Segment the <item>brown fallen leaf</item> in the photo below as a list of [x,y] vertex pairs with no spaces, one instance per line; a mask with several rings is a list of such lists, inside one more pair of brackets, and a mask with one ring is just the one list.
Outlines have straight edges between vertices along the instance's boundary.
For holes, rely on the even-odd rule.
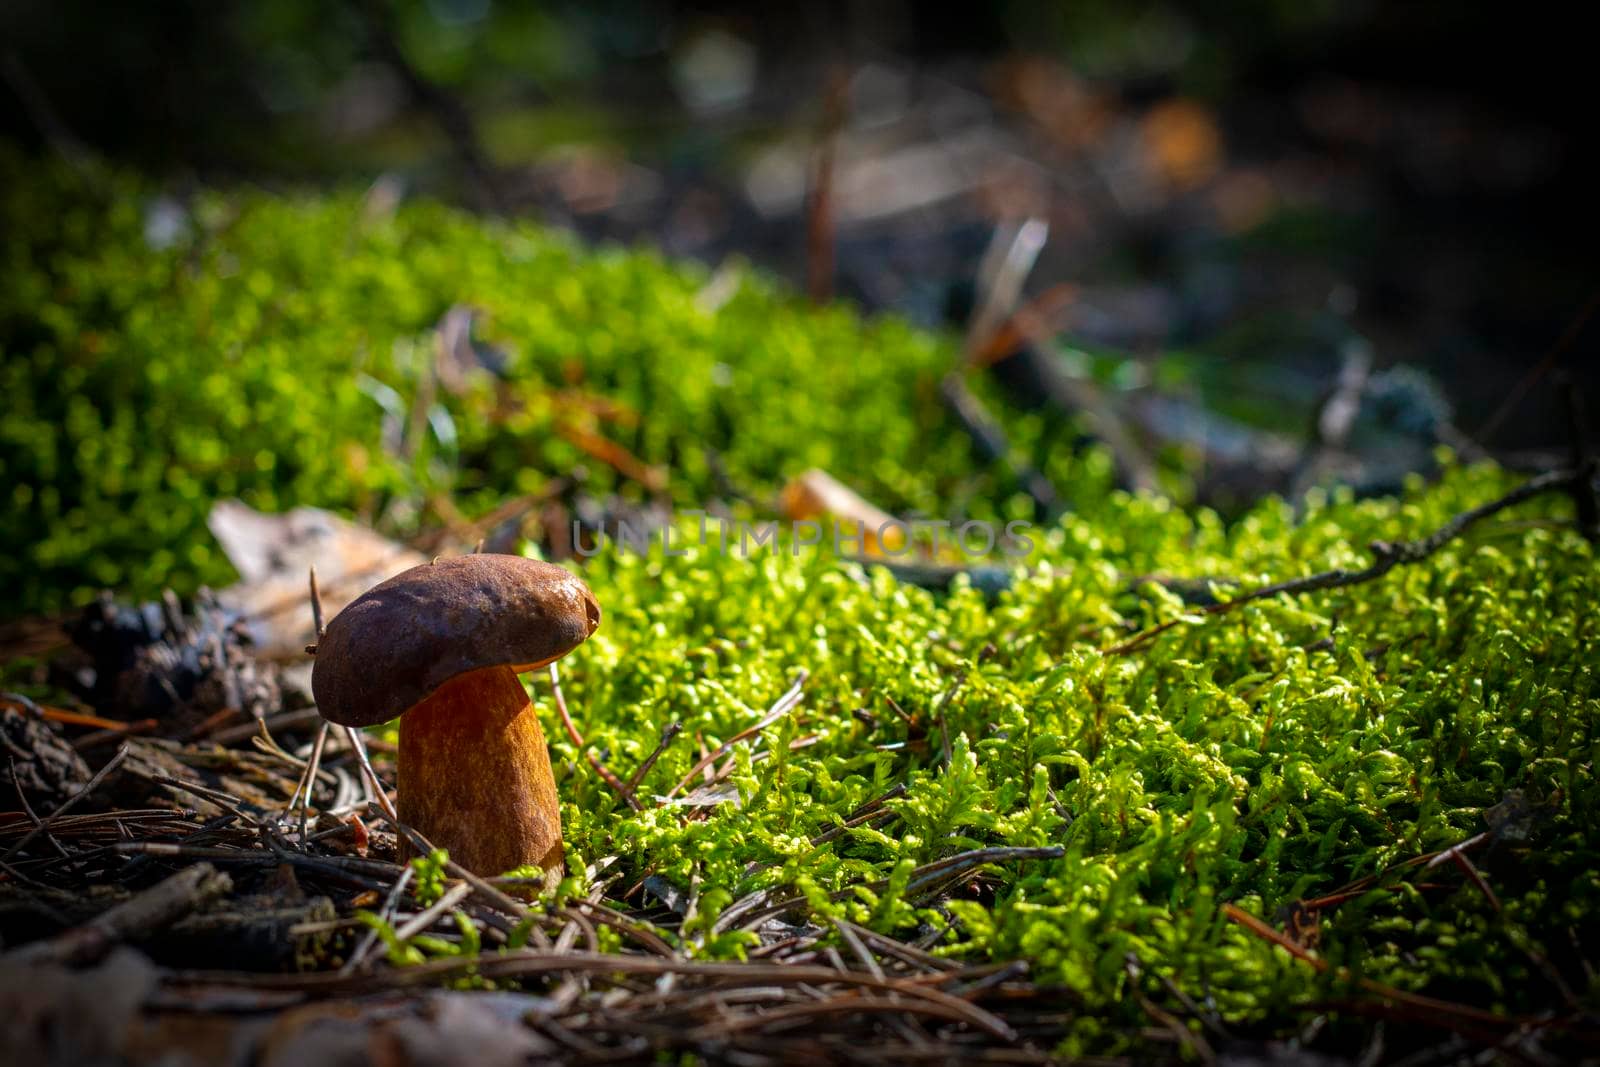
[[325,618],[330,618],[365,589],[426,559],[422,555],[363,526],[317,508],[301,507],[282,515],[263,514],[237,501],[218,501],[208,517],[208,525],[242,579],[217,595],[223,605],[243,615],[260,656],[277,660],[304,656],[304,646],[316,639],[307,589],[309,569],[316,566]]
[[[854,535],[856,522],[861,524],[863,555],[877,557],[885,554],[885,547],[890,553],[903,554],[909,534],[907,527],[823,470],[811,469],[789,482],[780,493],[780,508],[786,520],[803,521],[829,517],[850,524],[840,529],[841,536]],[[887,529],[880,543],[879,533],[888,524],[896,524]]]

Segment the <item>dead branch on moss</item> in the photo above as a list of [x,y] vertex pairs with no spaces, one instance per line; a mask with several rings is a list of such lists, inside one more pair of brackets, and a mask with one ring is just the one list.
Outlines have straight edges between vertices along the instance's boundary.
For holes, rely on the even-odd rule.
[[[1577,481],[1594,476],[1591,468],[1578,471],[1552,471],[1535,477],[1495,500],[1457,515],[1429,535],[1415,540],[1398,542],[1376,541],[1367,546],[1375,558],[1371,565],[1360,570],[1333,569],[1260,587],[1227,600],[1199,608],[1196,615],[1206,617],[1225,614],[1250,603],[1282,595],[1293,596],[1305,593],[1354,586],[1379,579],[1397,567],[1424,561],[1479,522],[1500,512],[1549,492],[1570,490]],[[1183,624],[1195,621],[1195,616],[1180,616],[1144,630],[1125,641],[1102,650],[1104,655],[1121,655],[1141,650],[1157,637]]]

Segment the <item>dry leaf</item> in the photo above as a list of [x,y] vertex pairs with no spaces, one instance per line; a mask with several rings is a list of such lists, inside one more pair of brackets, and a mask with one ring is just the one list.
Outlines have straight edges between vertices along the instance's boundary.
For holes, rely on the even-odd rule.
[[[856,533],[855,523],[861,523],[863,555],[882,556],[886,547],[892,552],[904,552],[909,530],[891,515],[873,505],[847,486],[819,468],[807,471],[787,484],[780,495],[780,507],[785,518],[793,522],[828,517],[842,521],[840,537]],[[880,545],[879,532],[888,524],[897,524],[889,527]]]
[[330,618],[347,603],[376,583],[426,560],[422,555],[363,526],[317,508],[301,507],[282,515],[264,514],[236,501],[220,501],[207,517],[209,526],[243,580],[217,594],[221,603],[244,616],[259,654],[267,658],[293,658],[304,654],[304,646],[315,641],[308,589],[309,568],[316,566],[325,620]]

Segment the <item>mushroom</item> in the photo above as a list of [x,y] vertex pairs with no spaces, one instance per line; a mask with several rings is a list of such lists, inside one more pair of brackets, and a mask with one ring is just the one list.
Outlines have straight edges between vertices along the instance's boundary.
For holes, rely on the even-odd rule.
[[584,582],[562,567],[510,555],[476,554],[418,565],[368,590],[333,617],[317,646],[311,687],[322,717],[350,728],[375,725],[399,717],[398,816],[470,871],[491,876],[525,864],[556,871],[564,862],[559,807],[544,733],[518,673],[543,667],[566,655],[596,631],[602,609]]

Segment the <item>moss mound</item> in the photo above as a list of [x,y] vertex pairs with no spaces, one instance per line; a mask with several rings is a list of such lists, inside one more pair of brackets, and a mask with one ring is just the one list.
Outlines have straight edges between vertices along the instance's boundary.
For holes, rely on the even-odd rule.
[[[903,935],[939,931],[938,951],[1031,960],[1036,979],[1064,983],[1088,1013],[1138,1023],[1129,988],[1163,996],[1162,978],[1235,1025],[1279,1017],[1292,1005],[1373,998],[1362,980],[1515,1014],[1561,1003],[1560,983],[1585,991],[1583,959],[1600,946],[1596,747],[1595,602],[1600,590],[1592,548],[1570,530],[1566,502],[1527,505],[1421,562],[1368,585],[1253,604],[1175,628],[1128,656],[1100,652],[1130,632],[1189,610],[1156,585],[1129,592],[1130,574],[1228,575],[1247,585],[1366,561],[1365,543],[1419,536],[1508,487],[1498,470],[1460,469],[1396,502],[1325,501],[1299,522],[1279,503],[1263,504],[1231,528],[1152,500],[1112,496],[1094,517],[1067,520],[1040,548],[1044,567],[992,603],[965,584],[944,598],[820,558],[737,559],[709,548],[681,561],[616,553],[591,560],[586,573],[609,613],[606,626],[571,662],[569,690],[592,747],[629,769],[655,748],[661,723],[678,721],[713,745],[753,725],[802,668],[811,676],[800,708],[736,750],[735,796],[698,821],[671,807],[631,815],[561,741],[571,841],[588,861],[616,855],[679,886],[699,886],[698,918],[684,927],[715,953],[736,951],[748,912],[719,925],[718,911],[758,890]],[[1065,856],[990,865],[935,904],[912,871],[972,848],[1053,846]],[[692,744],[677,742],[646,777],[641,792],[665,796],[698,760]],[[1250,916],[1287,930],[1335,968],[1322,975],[1240,923]],[[815,845],[851,813],[899,783],[908,791],[885,802],[894,818],[852,827]],[[1460,862],[1415,862],[1461,843],[1483,885]]]
[[[1315,498],[1301,517],[1269,500],[1235,522],[1108,490],[1104,459],[1059,457],[1020,419],[1017,439],[1075,492],[1075,514],[1036,536],[1030,568],[994,597],[965,583],[937,596],[816,551],[739,554],[696,546],[684,557],[605,551],[583,566],[608,615],[602,631],[565,665],[568,695],[591,749],[625,774],[653,751],[667,722],[685,727],[638,786],[646,810],[631,814],[563,736],[555,744],[573,868],[594,863],[691,894],[694,910],[667,933],[708,958],[747,953],[755,920],[798,897],[781,919],[845,917],[963,958],[1028,958],[1035,981],[1061,984],[1075,1049],[1109,1050],[1148,1020],[1131,993],[1207,1006],[1238,1032],[1292,1026],[1306,1005],[1345,1005],[1338,1027],[1379,1003],[1428,1017],[1397,990],[1517,1016],[1594,1001],[1587,961],[1600,949],[1595,560],[1560,497],[1541,498],[1479,525],[1429,559],[1364,585],[1257,602],[1220,617],[1186,621],[1128,655],[1102,652],[1133,632],[1190,610],[1146,575],[1226,578],[1218,593],[1368,560],[1368,542],[1418,537],[1514,484],[1500,470],[1456,467],[1390,501]],[[937,340],[835,309],[816,312],[749,276],[730,292],[701,273],[636,253],[588,253],[532,227],[488,226],[425,203],[371,218],[357,199],[199,198],[174,244],[153,250],[135,190],[90,193],[61,180],[3,184],[11,283],[0,298],[6,408],[0,419],[6,509],[0,579],[17,607],[53,607],[100,583],[135,591],[227,577],[202,525],[211,499],[235,494],[264,509],[308,502],[353,509],[448,490],[480,509],[583,460],[569,427],[599,428],[601,399],[637,414],[602,426],[645,464],[669,466],[674,498],[693,507],[713,492],[715,454],[729,479],[764,493],[794,470],[822,465],[885,505],[933,516],[1022,514],[995,473],[978,467],[936,398],[949,353]],[[483,309],[509,360],[504,381],[441,398],[406,459],[384,444],[409,417],[438,318],[458,302]],[[701,755],[742,734],[715,784],[691,774]],[[809,677],[794,708],[751,733],[802,670]],[[980,854],[955,869],[928,865],[999,847],[1054,851]],[[1298,960],[1251,919],[1323,964]],[[589,461],[598,485],[627,480]]]
[[[887,508],[933,516],[990,513],[1016,489],[974,463],[968,439],[939,401],[938,380],[953,358],[950,346],[893,320],[865,323],[845,307],[819,310],[737,267],[718,277],[638,251],[589,251],[534,225],[490,225],[434,204],[408,204],[392,215],[369,211],[358,196],[286,199],[263,195],[199,195],[185,205],[154,199],[129,178],[56,173],[41,181],[16,160],[0,161],[0,226],[7,235],[7,285],[0,289],[0,393],[0,479],[7,501],[0,531],[0,586],[12,591],[2,611],[55,610],[104,586],[142,596],[231,578],[203,523],[212,500],[234,495],[265,511],[304,503],[359,510],[399,537],[416,532],[416,503],[444,493],[472,513],[583,464],[590,491],[638,493],[638,484],[581,446],[602,437],[663,477],[676,502],[693,508],[730,485],[758,499],[812,465],[827,469]],[[458,304],[480,312],[479,335],[504,377],[454,393],[433,384],[437,324]],[[1049,472],[1086,498],[1104,491],[1104,461],[1063,453]],[[1019,425],[1018,447],[1043,448],[1035,423]]]

